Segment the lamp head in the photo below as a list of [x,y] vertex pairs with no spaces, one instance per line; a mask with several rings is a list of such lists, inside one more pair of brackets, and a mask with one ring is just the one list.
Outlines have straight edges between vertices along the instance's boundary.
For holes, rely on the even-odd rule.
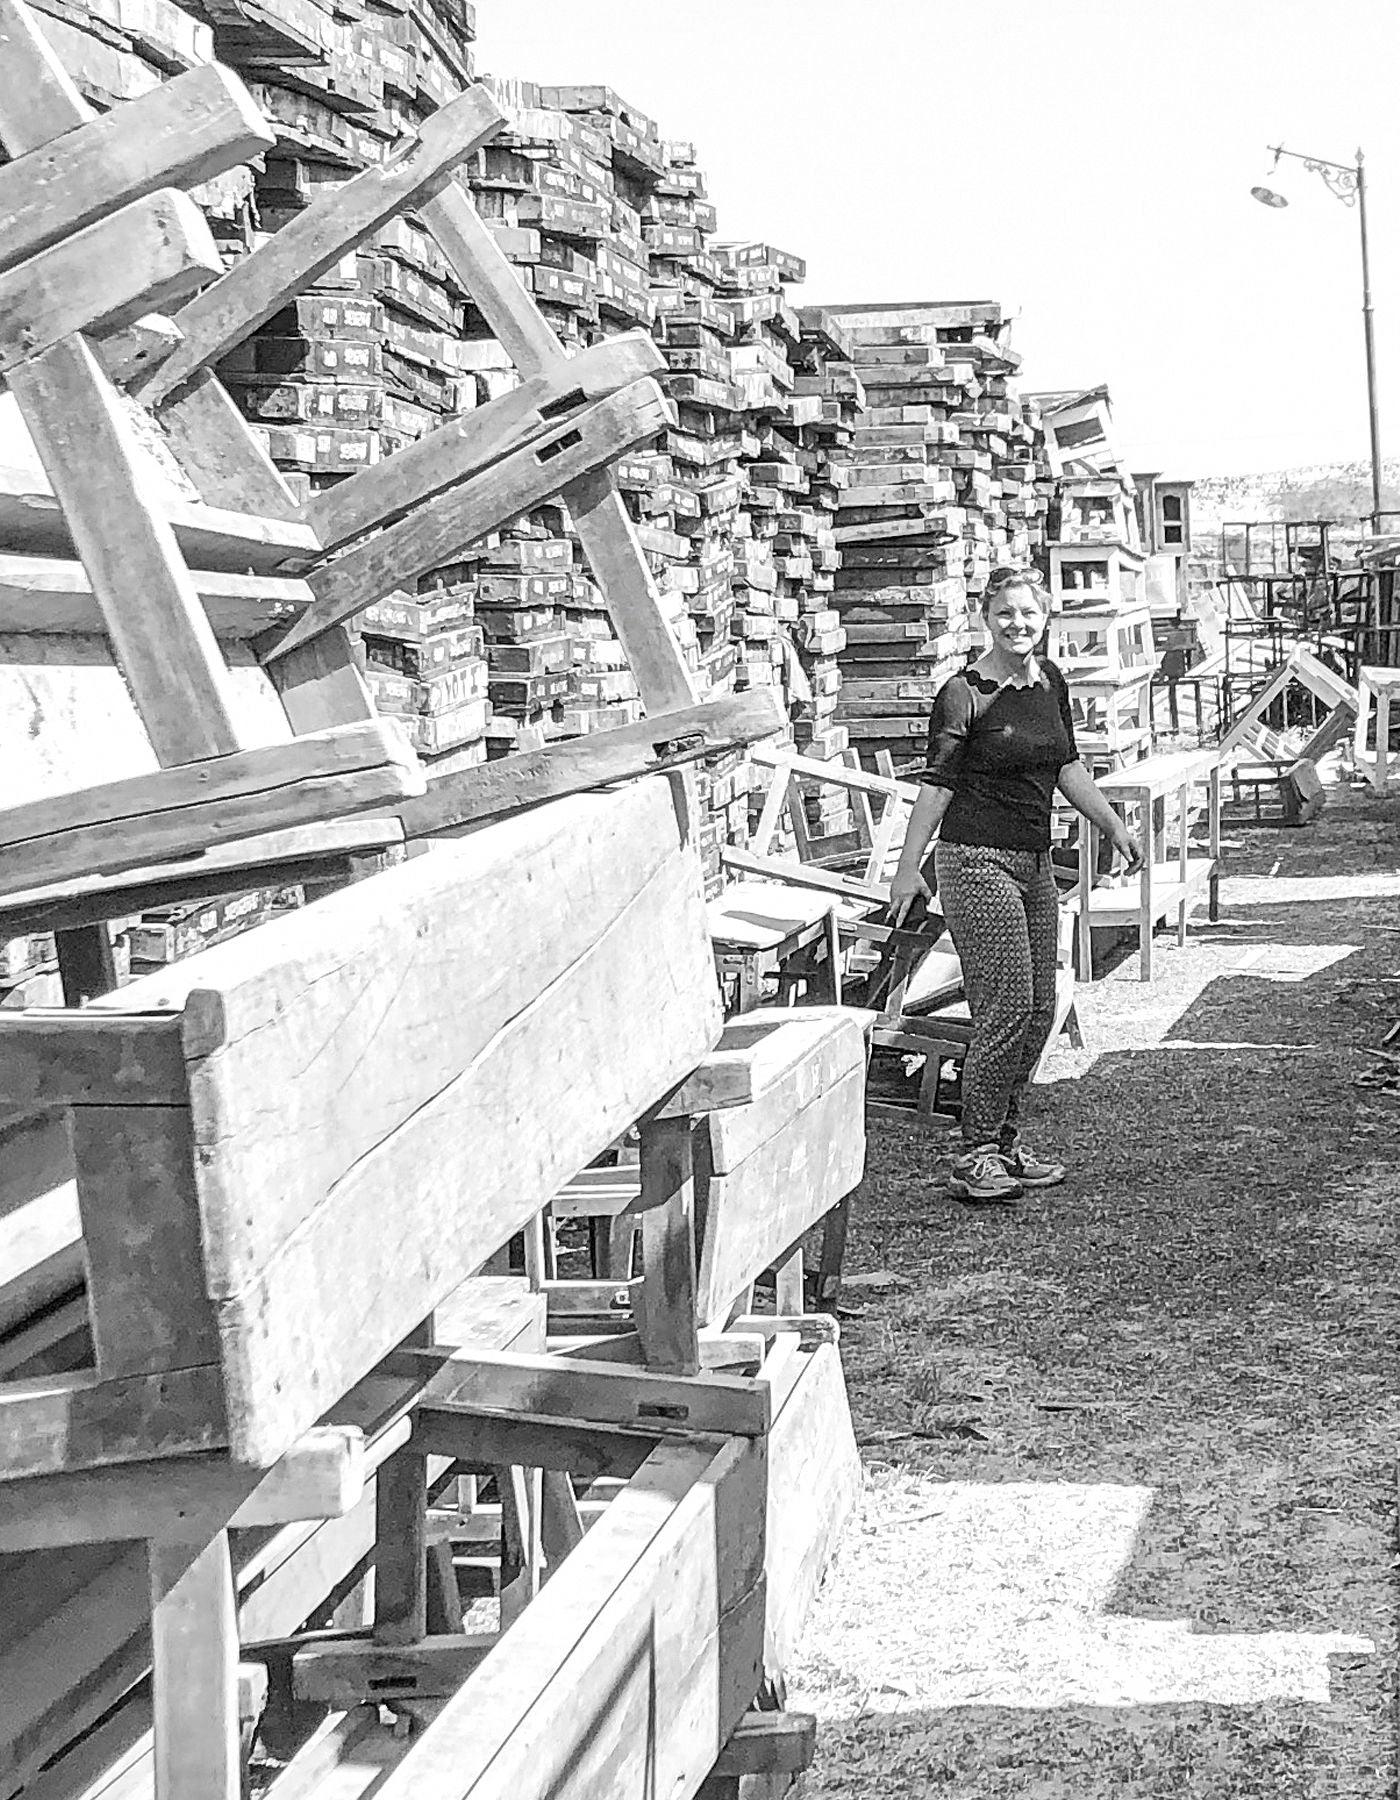
[[1265,206],[1276,209],[1286,207],[1289,203],[1287,198],[1275,191],[1261,185],[1256,185],[1250,189],[1252,197]]

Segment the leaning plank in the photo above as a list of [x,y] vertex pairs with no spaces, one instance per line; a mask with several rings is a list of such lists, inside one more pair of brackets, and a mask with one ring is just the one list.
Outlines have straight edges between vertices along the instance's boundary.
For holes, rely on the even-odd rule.
[[775,689],[757,688],[580,739],[568,740],[534,752],[523,752],[430,782],[427,793],[400,809],[405,835],[411,838],[451,832],[554,799],[688,763],[709,755],[753,743],[783,728],[783,711]]
[[666,1794],[682,1800],[695,1793],[751,1700],[757,1685],[753,1602],[763,1595],[764,1456],[761,1441],[729,1442],[718,1453],[669,1447],[657,1450],[549,1582],[378,1789],[379,1800],[512,1800],[524,1793],[548,1793],[552,1800],[584,1800],[599,1794]]
[[[66,637],[103,634],[107,628],[90,580],[81,563],[66,559],[0,554],[0,633]],[[246,640],[287,627],[305,610],[313,595],[301,579],[237,574],[226,572],[192,572],[193,586],[217,639]]]
[[[637,682],[646,710],[653,715],[692,706],[700,696],[682,651],[665,618],[639,541],[610,473],[595,470],[565,488],[564,499]],[[527,378],[545,373],[563,354],[561,344],[460,185],[450,181],[423,210],[423,218],[492,331]]]
[[89,873],[74,881],[14,893],[0,899],[0,937],[9,938],[29,932],[56,931],[137,914],[144,911],[248,890],[252,886],[277,888],[312,881],[342,882],[351,878],[365,858],[399,850],[404,838],[397,820],[370,816],[353,816],[252,836],[161,864],[107,875]]
[[112,873],[191,855],[269,830],[281,830],[380,806],[425,790],[421,768],[394,720],[382,720],[314,734],[284,744],[239,752],[38,801],[0,813],[0,889],[9,894],[74,879],[97,870]]
[[208,226],[195,203],[179,189],[162,189],[112,214],[0,275],[0,373],[10,373],[29,359],[77,331],[114,328],[146,311],[181,300],[206,283],[223,267]]
[[[0,121],[4,121],[0,137],[8,154],[14,158],[47,142],[54,135],[94,116],[43,34],[35,14],[22,0],[0,0]],[[55,127],[55,117],[63,121]]]
[[31,150],[0,169],[0,272],[11,267],[161,188],[189,188],[273,148],[275,135],[237,74],[216,64],[193,69],[57,140],[51,147]]
[[[683,836],[669,781],[649,781],[610,795],[561,802],[449,845],[92,1003],[85,1018],[182,1008],[191,1086],[206,1292],[217,1301],[232,1445],[241,1460],[269,1463],[581,1167],[682,1077],[718,1038],[720,1023],[696,854]],[[362,1248],[383,1232],[385,1192],[394,1192],[395,1256],[367,1263]],[[594,1079],[579,1085],[568,1072],[587,1067]]]
[[654,379],[644,379],[597,403],[453,489],[446,490],[376,536],[307,574],[317,601],[270,653],[274,659],[339,623],[415,576],[459,558],[465,548],[493,529],[551,499],[569,481],[612,460],[665,429],[674,417],[672,406]]
[[666,367],[660,351],[646,334],[634,332],[600,343],[544,371],[481,408],[461,415],[383,461],[323,490],[308,502],[303,516],[329,551],[366,532],[390,523],[427,498],[525,444],[564,417]]
[[228,754],[240,746],[231,711],[227,671],[168,524],[147,500],[143,456],[113,389],[80,336],[58,343],[11,376],[11,385],[99,601],[110,638],[159,761],[166,765]]
[[57,1473],[111,1462],[190,1454],[220,1448],[226,1435],[222,1427],[223,1393],[218,1368],[210,1366],[103,1382],[91,1371],[0,1386],[0,1469],[6,1478]]
[[161,410],[160,423],[181,470],[192,480],[204,502],[211,507],[290,521],[299,518],[299,506],[289,486],[250,427],[246,418],[211,370],[195,374]]
[[383,164],[368,169],[305,210],[174,317],[184,339],[162,365],[133,384],[148,405],[156,406],[197,372],[243,342],[294,295],[316,281],[352,247],[404,209],[421,202],[450,180],[452,170],[501,129],[505,118],[484,86],[475,86],[430,116],[407,145]]
[[700,1236],[696,1316],[703,1325],[722,1318],[734,1299],[860,1183],[864,1168],[864,1058],[859,1067],[812,1100],[727,1174],[712,1176],[697,1203],[703,1222]]

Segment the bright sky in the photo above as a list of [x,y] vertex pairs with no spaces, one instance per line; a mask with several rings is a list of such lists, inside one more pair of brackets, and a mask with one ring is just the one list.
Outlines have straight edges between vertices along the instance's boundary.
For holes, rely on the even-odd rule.
[[[657,121],[664,136],[695,141],[724,237],[765,239],[808,259],[797,303],[994,298],[1013,311],[1028,390],[1109,384],[1121,436],[1136,466],[1188,477],[1368,458],[1358,218],[1297,162],[1269,174],[1269,143],[1346,163],[1366,150],[1383,451],[1400,458],[1400,3],[1390,0],[1076,0],[735,0],[478,0],[479,70],[545,82],[604,83]],[[1288,194],[1288,210],[1266,210],[1248,195],[1261,182]]]

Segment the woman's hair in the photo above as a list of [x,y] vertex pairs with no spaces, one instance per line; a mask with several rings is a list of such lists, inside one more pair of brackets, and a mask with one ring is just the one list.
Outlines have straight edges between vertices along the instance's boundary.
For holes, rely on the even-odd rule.
[[981,609],[984,615],[996,599],[1007,587],[1022,586],[1030,590],[1044,611],[1048,614],[1052,611],[1050,595],[1039,573],[1034,568],[1022,569],[1011,566],[1001,566],[991,571],[986,588],[981,598]]

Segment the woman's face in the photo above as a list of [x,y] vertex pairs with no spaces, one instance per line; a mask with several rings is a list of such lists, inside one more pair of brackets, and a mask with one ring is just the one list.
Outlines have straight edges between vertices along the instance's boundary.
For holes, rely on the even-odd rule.
[[1047,615],[1037,590],[1025,584],[1013,583],[1001,589],[988,604],[984,618],[993,643],[1015,657],[1025,657],[1033,652],[1045,633]]

